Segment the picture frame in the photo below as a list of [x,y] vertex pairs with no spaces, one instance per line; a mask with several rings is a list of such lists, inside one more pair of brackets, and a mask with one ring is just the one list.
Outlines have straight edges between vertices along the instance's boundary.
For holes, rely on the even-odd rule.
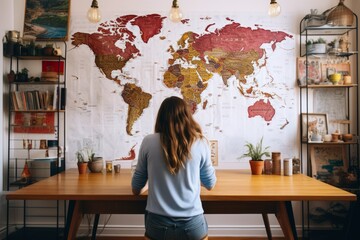
[[346,183],[346,179],[348,168],[348,163],[346,155],[346,150],[345,145],[324,144],[324,145],[315,144],[310,146],[311,170],[312,177],[337,187],[343,187]]
[[[306,63],[306,57],[298,57],[297,60],[297,78],[301,86],[302,85],[318,83],[321,81],[321,63],[319,59],[312,58],[308,58],[308,60]],[[308,77],[306,77],[306,68],[308,68]]]
[[327,78],[328,74],[336,73],[334,72],[339,73],[343,75],[350,75],[351,71],[349,62],[344,62],[340,63],[322,63],[321,66],[321,82],[329,81],[328,80]]
[[69,22],[70,0],[58,0],[36,1],[35,5],[35,2],[30,0],[26,0],[25,11],[24,23],[23,36],[24,39],[36,39],[36,41],[67,41],[68,39]]
[[211,161],[213,166],[218,166],[218,141],[216,140],[211,140],[209,141],[210,143],[210,147],[211,157]]
[[316,140],[314,139],[314,135],[319,135],[323,136],[328,133],[328,123],[327,114],[325,113],[301,113],[302,134],[302,137],[303,141],[307,141],[312,142],[317,141],[321,141],[321,138],[320,140]]

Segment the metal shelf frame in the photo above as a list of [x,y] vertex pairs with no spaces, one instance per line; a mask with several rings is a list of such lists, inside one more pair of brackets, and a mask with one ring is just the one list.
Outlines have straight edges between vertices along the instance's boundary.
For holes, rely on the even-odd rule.
[[[25,183],[20,181],[21,176],[19,176],[24,164],[19,164],[19,160],[23,162],[27,159],[22,156],[18,157],[13,155],[17,153],[24,155],[23,151],[26,151],[26,149],[16,147],[11,143],[21,140],[13,137],[13,132],[14,128],[13,117],[16,113],[55,113],[55,121],[54,126],[55,131],[53,140],[57,141],[57,146],[53,147],[57,154],[55,166],[55,174],[59,173],[62,169],[66,169],[66,148],[66,110],[61,108],[59,100],[56,110],[18,110],[16,111],[11,108],[11,92],[18,91],[19,87],[25,88],[29,87],[34,88],[44,86],[57,86],[66,88],[66,65],[67,43],[62,41],[64,56],[3,56],[9,59],[9,72],[13,70],[16,74],[19,70],[19,62],[23,61],[28,62],[35,61],[40,62],[44,60],[58,61],[58,76],[57,81],[48,81],[16,82],[16,80],[8,83],[8,101],[7,112],[8,114],[7,169],[6,191],[11,191],[37,182],[32,180]],[[11,239],[13,235],[17,235],[17,233],[25,234],[33,228],[39,229],[40,228],[50,229],[49,226],[55,228],[56,238],[61,239],[66,221],[67,205],[66,201],[51,201],[45,206],[33,206],[31,201],[11,201],[7,200],[7,220],[6,239]],[[41,213],[38,215],[31,214],[31,209],[41,209],[51,210],[52,214],[51,216]],[[64,78],[60,80],[60,63],[64,61]],[[29,222],[30,219],[39,219],[44,217],[43,224],[36,221],[33,223]],[[49,225],[45,220],[49,218],[56,218],[53,224]],[[13,224],[11,221],[16,212],[16,218],[20,218]],[[33,137],[27,133],[23,133],[31,139]],[[46,150],[35,148],[30,151]],[[39,137],[35,137],[33,140],[37,141]],[[63,145],[63,149],[61,149],[60,145]],[[60,154],[63,150],[63,156]],[[22,220],[22,224],[18,223]]]
[[[314,89],[337,89],[341,90],[344,89],[347,104],[346,109],[347,121],[351,118],[356,120],[353,124],[355,138],[352,142],[330,143],[332,142],[316,143],[312,143],[308,141],[304,141],[302,134],[304,130],[302,122],[300,125],[300,147],[301,171],[311,177],[312,170],[311,166],[310,151],[311,146],[315,144],[320,144],[326,146],[337,146],[342,145],[348,150],[346,154],[356,156],[349,160],[349,166],[355,166],[358,170],[358,184],[360,181],[360,169],[359,171],[360,164],[359,155],[360,151],[359,146],[360,139],[359,118],[359,74],[358,69],[359,65],[358,56],[358,18],[356,14],[354,14],[355,20],[353,26],[331,26],[327,25],[321,26],[306,26],[306,18],[303,18],[300,22],[300,57],[305,57],[306,64],[311,57],[322,58],[344,57],[351,61],[351,66],[353,67],[352,84],[346,85],[320,85],[309,83],[307,76],[309,76],[308,68],[307,66],[305,71],[306,77],[305,83],[298,82],[300,93],[299,105],[301,114],[306,114],[310,113],[309,105],[313,104],[309,98],[309,94],[311,94]],[[336,36],[351,35],[355,39],[352,43],[352,49],[347,52],[339,54],[330,53],[318,54],[313,54],[307,53],[306,44],[310,37]],[[312,231],[311,222],[309,215],[310,211],[310,202],[302,202],[302,223],[303,237],[310,236]],[[349,189],[359,194],[359,186],[355,189]],[[347,127],[350,132],[350,123]],[[308,120],[307,122],[306,129],[308,129]],[[306,161],[306,170],[304,165]]]

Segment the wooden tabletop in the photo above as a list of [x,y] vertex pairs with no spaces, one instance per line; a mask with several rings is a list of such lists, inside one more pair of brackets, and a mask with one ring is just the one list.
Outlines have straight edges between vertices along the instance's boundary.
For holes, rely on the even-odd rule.
[[[306,176],[302,174],[298,174],[291,176],[267,175],[251,175],[249,171],[243,170],[216,170],[217,179],[217,183],[215,187],[212,191],[202,190],[201,197],[203,201],[214,201],[218,200],[229,201],[233,200],[240,201],[290,201],[313,200],[325,200],[330,201],[335,200],[356,201],[356,195]],[[78,174],[77,169],[71,169],[62,173],[43,180],[36,183],[15,191],[7,193],[6,198],[9,200],[117,200],[137,200],[146,198],[146,194],[142,196],[134,196],[131,191],[131,173],[129,169],[122,169],[119,174],[96,173]]]

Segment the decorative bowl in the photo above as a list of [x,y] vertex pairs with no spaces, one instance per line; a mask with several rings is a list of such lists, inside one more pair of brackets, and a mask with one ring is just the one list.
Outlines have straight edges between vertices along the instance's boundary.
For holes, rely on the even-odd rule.
[[102,172],[104,166],[104,162],[102,157],[94,157],[93,161],[89,161],[88,163],[88,167],[90,171],[90,172],[94,173],[98,173]]
[[339,73],[333,73],[335,74],[330,74],[328,77],[329,81],[331,81],[334,85],[338,84],[342,77],[343,76]]
[[352,141],[353,137],[353,135],[351,134],[344,134],[342,135],[342,139],[344,142],[348,142]]

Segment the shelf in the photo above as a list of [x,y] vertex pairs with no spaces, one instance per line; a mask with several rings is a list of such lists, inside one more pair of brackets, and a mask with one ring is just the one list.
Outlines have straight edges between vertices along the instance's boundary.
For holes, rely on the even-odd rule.
[[11,58],[16,58],[20,60],[65,60],[65,57],[61,56],[16,56],[12,55],[14,56],[6,56],[4,57]]
[[356,141],[342,142],[344,141],[334,142],[322,142],[318,141],[312,142],[306,141],[302,141],[302,143],[312,145],[346,145],[357,144],[357,142]]
[[37,129],[35,128],[42,129],[54,129],[54,128],[58,126],[56,125],[50,125],[52,126],[48,125],[47,126],[39,125],[31,125],[27,126],[27,125],[14,124],[10,124],[10,127],[21,127],[22,129],[26,128]]
[[352,30],[354,30],[357,28],[354,26],[338,26],[325,25],[321,26],[307,27],[301,26],[301,29],[300,33],[302,34],[306,34],[309,36],[317,36],[336,35],[343,35]]
[[299,56],[303,57],[307,56],[310,57],[314,57],[325,58],[330,56],[331,57],[349,57],[355,55],[359,54],[358,53],[357,51],[350,51],[348,52],[336,52],[318,53],[303,53]]
[[65,110],[10,110],[11,112],[24,113],[50,113],[65,112]]
[[356,87],[359,85],[357,84],[348,84],[344,85],[344,84],[342,85],[338,84],[340,85],[327,84],[329,85],[321,84],[311,84],[307,85],[299,85],[300,88],[347,88]]
[[15,82],[11,82],[10,84],[19,85],[57,85],[59,84],[62,85],[66,83],[62,81],[57,82],[59,81],[41,81],[25,82],[19,82],[13,81]]

